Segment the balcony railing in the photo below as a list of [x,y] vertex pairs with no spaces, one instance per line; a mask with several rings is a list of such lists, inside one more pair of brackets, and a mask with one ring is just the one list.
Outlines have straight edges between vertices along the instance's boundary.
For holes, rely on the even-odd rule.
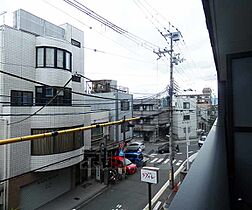
[[191,209],[196,210],[209,209],[219,209],[223,210],[230,209],[229,202],[229,197],[228,184],[226,156],[225,140],[225,133],[223,128],[217,123],[215,123],[212,128],[204,144],[198,153],[197,157],[194,161],[179,190],[173,200],[169,209],[174,210],[178,210]]

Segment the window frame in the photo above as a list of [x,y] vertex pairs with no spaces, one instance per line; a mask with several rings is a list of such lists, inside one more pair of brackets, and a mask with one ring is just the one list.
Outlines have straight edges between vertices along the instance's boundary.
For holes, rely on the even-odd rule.
[[[36,68],[50,68],[61,69],[66,70],[71,72],[72,70],[72,53],[64,49],[55,47],[47,46],[40,46],[36,47]],[[47,59],[47,49],[49,49],[53,50],[53,60],[52,58],[53,64],[51,65],[49,65],[46,63]],[[63,65],[58,65],[58,51],[63,51]],[[42,50],[43,58],[43,64],[39,65],[38,60],[39,51],[40,49],[44,49]],[[68,62],[67,60],[68,58]],[[67,56],[68,55],[70,56]]]
[[[35,105],[38,106],[44,105],[48,103],[62,88],[63,87],[51,86],[53,87],[43,86],[36,86],[35,89]],[[72,92],[71,88],[64,88],[61,92],[48,106],[72,106]],[[52,95],[46,95],[46,89],[48,88],[52,88]],[[38,92],[42,87],[42,92]]]
[[190,109],[190,102],[183,102],[183,109]]
[[[122,100],[121,101],[121,111],[129,111],[130,109],[130,104],[128,99],[124,99]],[[126,104],[128,105],[125,105]]]
[[[11,106],[33,106],[33,91],[27,91],[15,90],[11,90]],[[23,96],[24,92],[26,94],[31,94],[30,103],[29,100],[29,96],[28,98],[28,102],[25,103],[24,100],[24,94]],[[13,100],[15,99],[14,98],[13,94],[16,93],[22,94],[21,95],[17,102]]]

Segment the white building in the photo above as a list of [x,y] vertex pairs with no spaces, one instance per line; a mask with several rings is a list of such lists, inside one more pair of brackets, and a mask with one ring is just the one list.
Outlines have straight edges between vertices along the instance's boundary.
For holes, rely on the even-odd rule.
[[[15,14],[13,28],[5,25],[0,27],[0,70],[3,71],[0,75],[0,139],[41,133],[86,125],[90,125],[90,114],[84,114],[90,110],[89,107],[74,106],[83,100],[83,96],[74,94],[70,91],[84,93],[84,83],[83,79],[75,75],[63,91],[62,88],[72,77],[74,73],[84,74],[84,35],[82,31],[68,24],[57,26],[23,10],[17,10]],[[38,140],[0,146],[0,176],[1,180],[12,177],[19,176],[3,183],[5,192],[4,203],[6,209],[17,208],[28,210],[37,208],[73,188],[79,181],[80,163],[83,159],[85,146],[89,150],[91,131],[79,132]],[[35,116],[28,117],[44,106]],[[26,78],[40,83],[36,83],[22,79]],[[3,72],[14,74],[11,76],[3,73]],[[49,101],[54,97],[56,97],[53,101]],[[16,75],[23,78],[13,77]]]
[[173,114],[173,132],[177,140],[185,140],[186,138],[186,122],[188,129],[189,139],[197,138],[197,134],[196,130],[197,130],[196,101],[196,97],[187,95],[189,96],[174,96],[174,102],[173,107],[174,105]]
[[[117,85],[117,81],[113,80],[96,80],[92,82],[92,90],[91,92],[93,96],[96,96],[96,98],[92,97],[87,97],[86,100],[92,110],[109,111],[109,121],[114,121],[121,120],[125,117],[126,118],[132,118],[133,114],[133,95],[128,93],[128,91],[123,90],[119,89]],[[122,130],[123,125],[113,125],[115,126],[110,126],[109,131],[109,140],[114,141],[123,141],[123,128]],[[126,140],[131,139],[133,134],[132,128],[127,127],[125,134]]]

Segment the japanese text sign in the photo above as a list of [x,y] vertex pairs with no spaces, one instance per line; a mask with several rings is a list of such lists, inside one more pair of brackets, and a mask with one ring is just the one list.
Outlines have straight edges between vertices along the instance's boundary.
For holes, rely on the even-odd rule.
[[141,181],[149,183],[156,184],[158,183],[158,172],[159,168],[153,167],[143,167],[141,170]]

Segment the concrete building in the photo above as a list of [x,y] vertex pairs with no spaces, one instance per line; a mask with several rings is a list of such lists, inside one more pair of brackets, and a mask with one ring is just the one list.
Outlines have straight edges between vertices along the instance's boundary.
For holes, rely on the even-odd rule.
[[[84,80],[74,73],[84,74],[84,54],[83,45],[84,35],[82,31],[68,24],[57,26],[23,10],[17,10],[14,17],[14,27],[3,25],[0,29],[0,71],[0,123],[0,139],[41,133],[88,125],[90,125],[90,114],[86,114],[90,108],[77,105],[83,100],[83,96],[73,94],[72,91],[84,93]],[[51,137],[39,140],[6,145],[0,147],[0,178],[7,181],[3,182],[4,190],[2,203],[5,209],[35,209],[64,193],[70,190],[80,182],[80,163],[84,157],[84,150],[91,147],[91,131],[86,132],[78,132]]]
[[186,125],[188,128],[189,139],[193,139],[197,138],[197,130],[196,103],[196,97],[194,96],[176,95],[178,96],[174,96],[173,105],[174,109],[173,110],[173,132],[175,140],[185,140],[186,138]]
[[[91,88],[91,93],[93,97],[89,97],[87,96],[85,100],[92,110],[101,111],[109,111],[109,120],[110,122],[114,121],[121,120],[125,117],[126,119],[132,117],[133,108],[132,101],[133,95],[129,94],[126,88],[122,89],[122,88],[119,89],[117,85],[117,81],[113,80],[93,80],[91,85],[92,89]],[[114,125],[110,126],[108,131],[109,133],[108,141],[112,143],[123,141],[123,125]],[[132,140],[132,128],[126,126],[125,135],[126,141]]]
[[134,131],[134,138],[138,138],[143,139],[146,141],[154,142],[160,139],[160,138],[164,138],[167,133],[168,135],[169,119],[169,115],[168,108],[166,107],[161,107],[161,100],[157,99],[136,99],[134,100],[133,101],[133,111],[134,109],[133,116],[136,117],[144,117],[140,121],[135,124]]

